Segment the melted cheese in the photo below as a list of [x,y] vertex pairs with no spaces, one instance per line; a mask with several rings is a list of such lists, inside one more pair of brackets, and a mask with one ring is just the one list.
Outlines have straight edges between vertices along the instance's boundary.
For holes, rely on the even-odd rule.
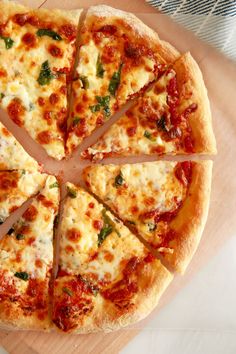
[[39,165],[37,163],[33,158],[29,156],[23,148],[14,137],[4,126],[0,121],[0,170],[3,169],[11,170],[18,169],[24,169],[32,171],[39,169]]
[[[79,274],[87,276],[95,275],[97,280],[106,280],[113,281],[119,278],[122,274],[121,269],[125,260],[129,260],[132,256],[141,257],[145,255],[145,251],[143,246],[135,236],[131,234],[127,228],[109,212],[105,212],[113,222],[113,230],[106,238],[100,246],[98,246],[98,235],[100,231],[93,226],[95,220],[103,221],[102,213],[103,205],[98,203],[92,196],[83,190],[73,185],[68,183],[67,186],[73,189],[77,194],[76,198],[67,197],[64,207],[64,211],[62,217],[62,223],[60,231],[61,236],[60,243],[60,264],[61,268],[70,273],[75,274]],[[80,236],[77,240],[70,240],[68,236],[71,229],[78,232]],[[94,207],[90,208],[88,203],[93,203]],[[95,258],[92,257],[96,254]]]
[[[175,210],[177,204],[185,199],[186,190],[175,176],[174,171],[177,162],[157,161],[159,162],[150,162],[141,164],[123,165],[97,165],[91,166],[85,169],[85,179],[89,183],[91,190],[124,220],[134,222],[142,236],[147,239],[153,238],[153,232],[150,230],[147,223],[153,219],[143,221],[139,216],[144,213],[157,209],[160,213]],[[115,186],[115,179],[120,173],[123,178],[124,188]]]
[[[9,189],[5,190],[0,190],[0,221],[4,221],[10,214],[12,210],[21,206],[26,200],[34,195],[42,188],[45,183],[47,176],[46,174],[41,174],[37,172],[32,172],[22,171],[14,172],[16,171],[10,172],[4,172],[4,174],[18,174],[17,187],[10,190]],[[0,173],[0,179],[1,177],[1,171]]]
[[[40,194],[53,203],[53,208],[46,206],[36,197],[34,198],[32,203],[29,208],[33,206],[37,211],[37,217],[32,221],[28,221],[24,218],[24,214],[13,226],[14,231],[9,235],[4,236],[0,243],[0,270],[6,270],[12,277],[17,272],[26,272],[30,278],[35,278],[43,280],[47,277],[48,273],[52,266],[53,256],[53,237],[54,219],[58,209],[59,197],[59,189],[49,187],[57,181],[54,176],[48,176],[45,187]],[[21,229],[23,225],[28,227],[30,229],[24,235],[24,239],[17,240],[16,236]],[[27,282],[18,279],[19,286],[27,286]],[[30,238],[33,238],[33,241],[29,243]],[[40,261],[40,266],[37,265],[37,261]]]

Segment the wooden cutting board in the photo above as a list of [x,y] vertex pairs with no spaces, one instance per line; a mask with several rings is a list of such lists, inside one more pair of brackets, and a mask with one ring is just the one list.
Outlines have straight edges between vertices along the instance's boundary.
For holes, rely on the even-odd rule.
[[[236,75],[236,65],[209,46],[201,42],[191,33],[183,29],[166,16],[159,14],[142,0],[131,1],[121,0],[108,0],[103,3],[129,11],[135,12],[143,21],[158,32],[161,38],[167,40],[182,52],[190,50],[202,69],[209,92],[213,117],[213,123],[218,145],[218,154],[214,159],[213,181],[210,211],[208,220],[201,243],[184,277],[177,276],[163,297],[157,309],[145,320],[130,328],[109,334],[102,333],[86,335],[68,335],[56,333],[47,333],[20,331],[0,331],[0,343],[10,354],[28,354],[39,353],[50,354],[79,353],[83,354],[88,353],[118,353],[154,316],[158,316],[158,312],[162,306],[166,306],[176,294],[194,275],[236,232],[236,164],[235,160],[236,152],[236,107],[235,103]],[[36,0],[23,0],[22,3],[32,7],[37,7],[41,6],[51,8],[55,7],[69,9],[88,6],[101,3],[100,1],[86,0],[55,1],[49,0],[44,2]],[[15,134],[21,142],[25,141],[25,135],[16,128],[2,112],[1,119]],[[23,144],[27,148],[32,149],[32,140]],[[38,157],[36,152],[32,155]]]

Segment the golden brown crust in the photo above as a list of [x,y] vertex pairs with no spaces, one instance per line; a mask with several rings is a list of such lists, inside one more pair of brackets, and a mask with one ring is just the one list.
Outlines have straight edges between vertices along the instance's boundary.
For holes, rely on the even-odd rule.
[[51,320],[48,315],[43,321],[39,319],[36,314],[28,316],[24,314],[24,311],[20,307],[20,305],[16,302],[5,301],[0,304],[0,328],[15,329],[42,330],[49,331],[52,326]]
[[194,151],[199,153],[210,154],[216,154],[216,143],[214,134],[212,128],[212,120],[210,106],[206,88],[203,79],[201,71],[198,65],[191,55],[190,53],[186,53],[178,60],[177,60],[173,66],[177,74],[177,80],[179,91],[185,106],[181,108],[186,109],[190,99],[192,103],[197,103],[198,109],[189,116],[189,121],[194,139],[195,143]]
[[160,43],[160,45],[158,47],[158,52],[162,58],[166,61],[167,64],[173,64],[180,56],[180,54],[178,50],[169,43],[165,41],[161,40]]
[[109,332],[114,331],[135,323],[143,319],[156,307],[161,296],[167,287],[173,279],[173,275],[161,264],[159,260],[158,260],[145,264],[142,272],[142,276],[139,277],[138,292],[135,298],[133,308],[124,312],[119,309],[111,302],[102,298],[102,296],[98,294],[94,302],[94,309],[88,318],[84,321],[83,326],[72,331],[74,333],[88,333],[102,331]]
[[175,250],[173,254],[166,255],[165,258],[171,265],[174,269],[181,273],[184,273],[196,250],[200,241],[207,218],[209,206],[211,186],[212,168],[213,162],[208,160],[204,161],[200,161],[194,165],[193,170],[192,180],[186,200],[178,215],[170,225],[177,233],[179,236],[174,242],[170,244]]

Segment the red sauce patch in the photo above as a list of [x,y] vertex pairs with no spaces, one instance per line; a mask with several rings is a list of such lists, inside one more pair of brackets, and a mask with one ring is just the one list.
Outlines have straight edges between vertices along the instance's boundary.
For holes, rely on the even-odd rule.
[[56,105],[54,104],[58,103],[59,99],[60,99],[58,94],[54,93],[52,93],[49,98],[50,103],[53,105]]
[[44,106],[45,104],[45,99],[41,97],[40,98],[39,96],[38,101],[39,106]]
[[51,134],[50,131],[44,131],[42,132],[37,135],[37,140],[40,142],[38,143],[45,144],[49,144],[52,140]]
[[96,230],[100,231],[101,230],[103,226],[103,222],[100,220],[94,220],[93,222],[93,226]]
[[45,111],[43,114],[43,118],[47,121],[48,125],[51,125],[52,123],[52,112],[50,111]]
[[0,172],[0,190],[4,190],[5,191],[13,189],[11,188],[16,188],[18,184],[18,173],[16,173]]
[[22,38],[22,42],[29,47],[34,47],[36,43],[36,36],[32,33],[25,33],[23,37]]
[[38,212],[35,206],[31,205],[23,214],[22,216],[25,220],[30,221],[34,221],[36,219]]
[[137,128],[137,127],[129,127],[128,129],[127,127],[126,133],[127,131],[127,135],[130,137],[132,137],[136,134]]
[[22,122],[21,117],[24,115],[25,109],[22,105],[20,100],[16,98],[14,98],[9,104],[7,108],[7,111],[9,116],[14,122],[15,123],[20,126],[22,125]]
[[63,57],[63,51],[57,46],[53,44],[51,44],[48,48],[49,53],[54,57],[60,58]]
[[114,35],[116,33],[117,29],[117,27],[113,25],[105,25],[103,26],[97,31],[101,32],[106,35],[111,36],[109,35]]
[[95,205],[93,202],[91,202],[88,204],[89,208],[92,208],[93,209]]
[[37,198],[37,200],[39,200],[46,208],[50,208],[54,207],[54,203],[52,201],[47,199],[44,195],[40,194],[39,194]]
[[73,228],[67,231],[67,238],[72,241],[75,242],[76,242],[81,238],[81,234],[80,231],[74,228]]
[[77,27],[70,24],[65,24],[67,25],[62,25],[59,30],[59,33],[64,36],[70,41],[74,40],[75,38],[76,40],[77,31]]
[[186,187],[191,181],[192,173],[192,162],[190,161],[183,161],[185,162],[180,162],[176,165],[175,170],[175,175],[178,180]]
[[7,77],[7,71],[6,73],[5,69],[0,69],[0,77]]

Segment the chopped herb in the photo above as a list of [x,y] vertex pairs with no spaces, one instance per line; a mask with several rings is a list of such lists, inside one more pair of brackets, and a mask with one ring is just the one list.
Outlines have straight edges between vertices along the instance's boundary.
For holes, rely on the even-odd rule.
[[165,118],[163,115],[156,123],[157,127],[158,128],[164,131],[167,131],[166,127],[166,123]]
[[46,36],[50,37],[55,40],[58,41],[62,40],[62,38],[59,34],[52,30],[48,29],[39,29],[36,33],[38,37]]
[[87,77],[85,76],[80,76],[79,79],[81,80],[82,84],[82,88],[84,89],[88,89],[89,87],[89,82]]
[[4,93],[0,93],[0,99],[2,99],[6,96],[5,95]]
[[35,110],[34,109],[35,107],[33,103],[30,103],[29,106],[29,111]]
[[14,231],[14,228],[10,228],[7,233],[7,235],[11,235]]
[[103,78],[105,70],[104,71],[103,65],[101,61],[100,54],[98,54],[96,65],[96,76],[100,78]]
[[129,220],[126,222],[132,225],[135,225],[135,222],[130,220]]
[[147,131],[144,132],[144,137],[145,137],[150,140],[153,141],[155,141],[155,139],[153,138],[151,133]]
[[98,246],[100,246],[106,238],[108,235],[112,233],[113,229],[111,225],[107,225],[103,226],[103,227],[98,235]]
[[17,234],[16,237],[17,240],[21,240],[25,238],[26,237],[22,234]]
[[29,276],[27,272],[17,272],[13,275],[25,281],[27,281],[29,278]]
[[112,114],[111,113],[109,106],[105,106],[107,107],[104,107],[103,111],[104,111],[105,116],[108,117]]
[[81,281],[85,284],[86,284],[86,285],[92,292],[94,296],[98,296],[97,295],[99,291],[99,289],[95,286],[89,283],[89,281],[81,276],[80,274],[79,276],[78,276]]
[[59,188],[59,183],[57,181],[55,182],[49,186],[50,189],[55,188]]
[[71,297],[73,294],[73,292],[68,288],[67,287],[63,287],[62,289],[64,293],[65,293]]
[[124,183],[124,179],[122,173],[120,172],[115,178],[115,187],[118,187],[123,185]]
[[73,120],[73,124],[72,122],[73,126],[75,126],[80,122],[81,118],[77,117],[76,116]]
[[55,78],[55,76],[52,72],[49,66],[49,64],[48,60],[42,64],[39,76],[37,80],[39,84],[43,86],[44,85],[48,85],[53,78]]
[[68,187],[67,188],[67,193],[70,198],[76,198],[77,196],[77,191],[72,188]]
[[94,113],[100,111],[101,106],[99,105],[101,104],[97,104],[89,107],[92,113]]
[[111,113],[110,110],[109,106],[110,100],[110,96],[96,96],[96,99],[98,103],[96,105],[90,106],[90,110],[94,113],[100,111],[101,107],[103,107],[104,116],[109,117]]
[[114,72],[114,73],[110,81],[108,89],[110,93],[111,93],[114,97],[117,90],[120,83],[121,72],[123,64],[124,63],[121,63],[117,72]]
[[21,172],[22,175],[25,175],[26,174],[26,170],[24,168]]
[[0,39],[4,40],[6,49],[10,49],[13,45],[14,43],[14,41],[9,37],[0,36]]
[[96,99],[99,104],[104,107],[108,106],[110,102],[110,96],[96,96]]
[[147,224],[148,226],[149,231],[154,231],[156,228],[156,224],[155,223],[151,223],[151,222]]

